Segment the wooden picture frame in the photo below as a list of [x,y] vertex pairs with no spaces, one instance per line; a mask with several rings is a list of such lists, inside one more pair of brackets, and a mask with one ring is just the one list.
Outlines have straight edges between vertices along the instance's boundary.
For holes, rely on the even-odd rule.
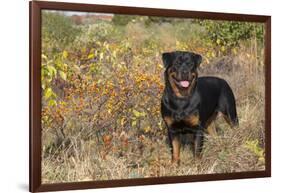
[[[222,13],[176,10],[148,8],[130,7],[87,4],[38,1],[29,1],[30,15],[30,102],[30,151],[30,175],[29,179],[30,183],[29,189],[31,192],[44,191],[53,191],[81,189],[115,187],[143,185],[177,183],[204,181],[221,180],[268,177],[271,177],[271,16]],[[79,12],[97,12],[106,13],[135,15],[154,16],[161,16],[170,17],[203,19],[236,21],[259,22],[265,24],[265,47],[264,51],[265,75],[265,160],[265,171],[256,171],[214,174],[205,174],[185,176],[156,177],[150,178],[129,179],[102,181],[75,182],[67,183],[42,184],[41,175],[42,136],[41,127],[41,38],[41,10],[81,11]]]

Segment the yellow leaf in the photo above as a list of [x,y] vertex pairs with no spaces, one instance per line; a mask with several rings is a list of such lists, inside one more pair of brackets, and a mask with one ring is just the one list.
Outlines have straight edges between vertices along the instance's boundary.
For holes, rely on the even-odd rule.
[[132,127],[135,127],[137,123],[137,121],[135,120],[133,121],[132,122]]
[[57,72],[56,68],[50,65],[47,65],[46,68],[50,74],[50,76],[56,76]]
[[118,57],[117,56],[117,54],[116,50],[114,50],[112,55],[113,55],[114,58]]
[[123,127],[124,126],[126,119],[125,117],[122,117],[120,121],[120,123]]
[[94,54],[92,53],[88,55],[88,59],[90,59],[94,58]]
[[157,66],[161,69],[163,69],[164,68],[162,64],[157,64]]
[[68,65],[66,63],[62,64],[62,65],[65,71],[67,69]]
[[42,55],[42,59],[47,59],[47,56],[43,54]]
[[237,52],[237,49],[235,48],[233,48],[233,52],[236,56]]
[[51,106],[56,106],[57,104],[57,102],[56,101],[52,99],[53,100],[49,100],[48,105]]
[[46,99],[50,98],[53,94],[53,92],[51,88],[47,88],[44,93],[44,95]]
[[109,44],[106,44],[105,46],[108,51],[109,49]]
[[64,71],[59,71],[59,74],[62,79],[65,80],[67,79],[67,77],[66,73],[62,72]]
[[145,133],[149,133],[147,132],[151,131],[151,128],[148,126],[143,129]]
[[76,73],[80,73],[80,67],[77,65],[73,65],[73,67]]
[[135,117],[142,117],[146,115],[146,113],[144,112],[139,112],[135,110],[133,110],[133,113]]
[[219,39],[217,39],[216,42],[218,45],[220,44],[221,40]]
[[63,53],[63,58],[67,58],[68,56],[68,52],[64,50]]
[[100,53],[100,59],[101,61],[104,57],[104,54],[102,53]]

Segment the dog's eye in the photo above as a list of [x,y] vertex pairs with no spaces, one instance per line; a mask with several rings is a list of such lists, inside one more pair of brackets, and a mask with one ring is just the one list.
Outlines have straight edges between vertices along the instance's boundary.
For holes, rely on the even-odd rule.
[[195,71],[197,68],[198,67],[194,64],[193,64],[191,69],[193,70],[191,71]]
[[171,72],[175,72],[176,71],[176,67],[175,66],[171,66],[169,70],[170,74]]

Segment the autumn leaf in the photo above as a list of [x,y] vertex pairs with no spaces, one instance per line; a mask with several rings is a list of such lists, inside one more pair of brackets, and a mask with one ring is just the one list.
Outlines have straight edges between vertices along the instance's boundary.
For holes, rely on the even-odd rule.
[[138,117],[142,117],[146,115],[146,113],[144,112],[140,112],[134,109],[133,112],[134,116],[138,118]]
[[145,133],[147,133],[151,131],[151,128],[152,127],[148,126],[143,129]]
[[68,52],[64,50],[63,53],[63,58],[65,58],[65,60],[68,56]]
[[59,74],[62,79],[66,81],[67,77],[66,73],[62,71],[59,71]]
[[49,100],[48,103],[49,106],[56,106],[57,104],[57,102],[56,101],[52,99],[53,100]]
[[90,59],[94,58],[95,55],[92,53],[90,54],[89,54],[87,58]]
[[51,97],[53,94],[53,92],[51,88],[47,88],[44,93],[44,97],[47,99]]
[[112,138],[112,136],[110,135],[103,135],[102,140],[103,138],[103,142],[106,144],[104,145],[110,145]]

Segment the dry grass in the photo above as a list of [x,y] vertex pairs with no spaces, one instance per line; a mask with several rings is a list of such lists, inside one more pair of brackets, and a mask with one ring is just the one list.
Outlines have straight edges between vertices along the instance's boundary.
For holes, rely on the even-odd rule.
[[265,170],[263,148],[264,146],[264,76],[262,67],[256,66],[249,68],[250,64],[255,61],[249,56],[243,55],[242,51],[239,55],[220,58],[210,64],[203,64],[199,72],[200,75],[212,75],[221,77],[227,80],[233,89],[237,100],[237,107],[240,124],[238,128],[232,129],[220,118],[215,122],[218,129],[218,136],[214,137],[206,136],[206,140],[204,145],[203,156],[201,160],[194,159],[188,144],[184,145],[181,151],[181,165],[178,167],[170,164],[171,155],[166,136],[166,129],[157,131],[147,134],[136,130],[120,131],[113,131],[111,136],[103,136],[98,133],[88,121],[76,123],[75,129],[80,131],[70,132],[67,136],[59,139],[52,135],[46,127],[43,131],[43,144],[42,175],[43,183],[101,180],[153,177],[165,176],[186,175],[235,172]]

